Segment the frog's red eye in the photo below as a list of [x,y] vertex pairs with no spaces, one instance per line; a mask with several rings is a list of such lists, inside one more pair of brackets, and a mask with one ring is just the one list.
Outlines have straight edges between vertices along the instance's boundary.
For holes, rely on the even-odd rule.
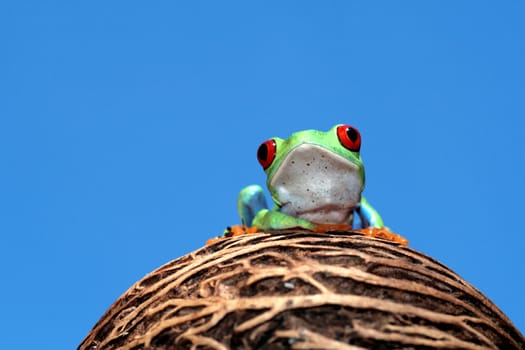
[[361,144],[361,137],[359,131],[355,128],[351,126],[347,125],[341,125],[337,127],[337,135],[340,142],[343,146],[351,151],[355,152],[359,152]]
[[259,146],[257,153],[257,157],[259,162],[264,169],[267,169],[272,163],[275,157],[276,153],[276,143],[273,139],[269,139],[271,140],[266,141]]

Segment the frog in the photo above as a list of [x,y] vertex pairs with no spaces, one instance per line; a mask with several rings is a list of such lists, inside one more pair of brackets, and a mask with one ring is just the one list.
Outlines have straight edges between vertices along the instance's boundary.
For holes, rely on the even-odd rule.
[[[318,233],[324,233],[332,231],[346,231],[369,236],[383,238],[397,243],[408,244],[406,239],[392,232],[385,225],[380,215],[362,194],[365,184],[365,167],[360,155],[361,135],[357,128],[347,124],[337,124],[327,131],[305,130],[293,133],[286,139],[273,137],[261,143],[257,150],[257,158],[266,175],[266,184],[273,202],[273,208],[268,207],[264,190],[260,185],[249,185],[240,191],[237,203],[241,224],[227,229],[226,235],[234,236],[243,234],[291,229],[301,229]],[[353,228],[355,214],[359,219],[359,227]]]

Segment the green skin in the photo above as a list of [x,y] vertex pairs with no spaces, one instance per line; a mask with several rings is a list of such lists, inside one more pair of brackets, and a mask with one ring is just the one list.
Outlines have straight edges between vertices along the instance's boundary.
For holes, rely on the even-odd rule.
[[[325,224],[345,224],[352,225],[354,211],[359,215],[362,227],[384,228],[383,221],[378,213],[366,200],[361,194],[364,187],[365,177],[364,165],[358,152],[353,152],[343,146],[337,137],[337,125],[326,132],[311,130],[301,131],[293,134],[287,139],[273,138],[276,145],[275,157],[272,162],[265,170],[267,177],[267,185],[274,203],[273,209],[267,209],[263,188],[257,185],[252,185],[245,188],[240,192],[238,200],[238,209],[243,225],[248,226],[255,226],[262,230],[275,230],[299,227],[314,231],[320,220],[312,220],[311,218],[324,218],[325,209],[320,204],[318,209],[314,206],[309,209],[309,214],[296,214],[288,208],[296,204],[293,198],[300,198],[301,204],[309,205],[322,196],[323,203],[329,202],[338,195],[327,194],[336,186],[336,190],[344,188],[354,195],[348,195],[348,200],[340,198],[335,207],[345,206],[344,214],[340,215],[336,212],[334,222],[321,222]],[[312,188],[320,187],[324,182],[337,183],[331,187],[324,187],[312,195]],[[310,165],[310,160],[304,159],[313,159],[315,167]],[[285,197],[290,191],[295,192],[291,196]],[[305,151],[299,155],[296,151],[301,149]],[[287,181],[282,180],[285,173]]]

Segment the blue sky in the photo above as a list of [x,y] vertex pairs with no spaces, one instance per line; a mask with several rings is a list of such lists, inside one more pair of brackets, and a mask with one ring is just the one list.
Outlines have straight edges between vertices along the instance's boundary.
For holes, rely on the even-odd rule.
[[0,193],[0,224],[4,289],[1,288],[3,348],[16,348],[21,338],[26,348],[75,348],[107,308],[136,281],[160,265],[201,247],[207,238],[221,233],[225,226],[238,222],[235,200],[244,185],[266,182],[255,155],[258,144],[272,136],[286,137],[299,129],[328,129],[336,123],[349,123],[361,130],[367,177],[366,196],[382,215],[387,225],[410,240],[410,246],[426,253],[449,266],[493,300],[523,333],[525,326],[523,291],[523,230],[524,164],[525,23],[523,2],[453,1],[223,1],[103,1],[4,1],[0,6],[0,95],[0,154],[2,162]]

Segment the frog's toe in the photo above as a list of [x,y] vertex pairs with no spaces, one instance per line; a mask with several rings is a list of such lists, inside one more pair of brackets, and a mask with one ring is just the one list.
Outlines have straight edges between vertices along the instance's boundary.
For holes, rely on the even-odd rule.
[[208,239],[206,242],[206,246],[214,243],[225,238],[247,234],[250,234],[255,233],[259,231],[258,227],[254,226],[250,227],[247,227],[243,225],[235,225],[227,227],[223,235],[218,237]]
[[211,238],[206,241],[206,245],[209,245],[213,244],[218,241],[222,240],[225,237],[214,237],[216,238]]
[[249,227],[242,225],[236,225],[229,227],[228,237],[229,236],[237,236],[241,235],[254,233],[258,232],[258,227],[255,226]]
[[392,232],[385,228],[366,227],[368,228],[363,228],[352,230],[365,236],[380,238],[404,245],[408,244],[408,240],[401,236]]

